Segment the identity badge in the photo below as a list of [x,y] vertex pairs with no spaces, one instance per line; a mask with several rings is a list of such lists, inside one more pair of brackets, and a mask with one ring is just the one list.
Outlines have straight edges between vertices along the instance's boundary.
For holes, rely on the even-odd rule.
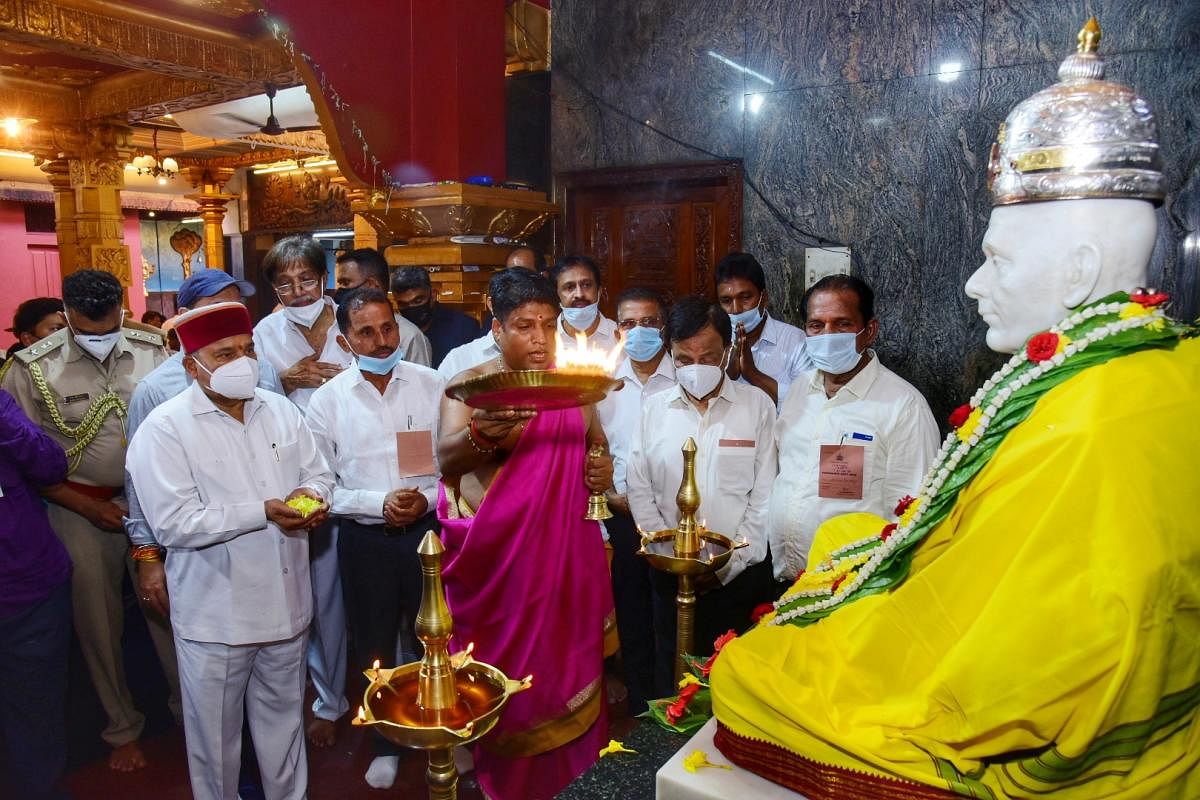
[[399,473],[402,478],[408,478],[436,474],[436,467],[434,463],[432,431],[428,430],[411,430],[395,432],[396,439]]
[[818,496],[822,498],[849,500],[861,500],[863,496],[863,482],[865,447],[860,445],[821,445],[820,451]]

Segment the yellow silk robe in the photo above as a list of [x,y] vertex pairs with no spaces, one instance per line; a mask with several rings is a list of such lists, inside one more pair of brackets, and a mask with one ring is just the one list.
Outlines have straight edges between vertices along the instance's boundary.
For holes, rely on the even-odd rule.
[[[726,646],[712,671],[713,707],[719,722],[737,736],[773,743],[810,761],[933,786],[974,797],[1139,798],[1200,798],[1200,724],[1200,473],[1200,341],[1189,340],[1172,350],[1145,350],[1088,369],[1047,392],[960,495],[952,511],[917,549],[909,576],[889,593],[861,598],[807,628],[762,625]],[[833,520],[822,528],[810,564],[841,544],[878,531],[886,521],[858,513]]]

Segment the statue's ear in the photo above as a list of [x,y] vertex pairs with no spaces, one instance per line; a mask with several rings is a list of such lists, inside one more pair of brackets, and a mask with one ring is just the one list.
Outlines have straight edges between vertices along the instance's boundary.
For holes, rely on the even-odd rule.
[[1063,303],[1066,308],[1076,308],[1089,300],[1098,285],[1102,271],[1103,257],[1101,250],[1095,243],[1087,242],[1078,245],[1069,252],[1063,296]]

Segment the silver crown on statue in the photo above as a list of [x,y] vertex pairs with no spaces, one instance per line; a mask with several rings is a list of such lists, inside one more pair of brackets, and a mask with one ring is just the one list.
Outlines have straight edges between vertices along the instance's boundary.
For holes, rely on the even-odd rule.
[[1129,198],[1161,203],[1166,193],[1155,120],[1147,102],[1127,86],[1104,80],[1105,64],[1097,53],[1102,31],[1094,16],[1078,34],[1078,50],[1063,61],[1058,72],[1059,82],[1024,99],[1009,113],[992,147],[988,178],[994,206],[1052,200],[1095,198]]

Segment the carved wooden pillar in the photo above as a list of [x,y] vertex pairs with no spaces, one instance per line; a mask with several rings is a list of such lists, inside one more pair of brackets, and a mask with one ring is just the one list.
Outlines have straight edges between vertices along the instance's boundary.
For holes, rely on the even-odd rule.
[[223,223],[227,204],[238,196],[231,194],[226,194],[221,191],[234,174],[233,168],[186,167],[185,174],[197,192],[185,196],[197,203],[203,223],[205,255],[208,268],[226,269],[224,254]]
[[120,196],[124,183],[124,168],[133,152],[130,127],[118,122],[91,124],[84,129],[61,126],[35,133],[29,145],[54,187],[56,202],[56,229],[60,252],[60,270],[64,276],[81,269],[92,268],[111,272],[127,289],[131,284],[130,255],[123,238],[123,219]]
[[[375,225],[360,213],[355,213],[353,217],[354,248],[370,248],[379,249],[379,235]],[[362,208],[367,206],[370,193],[369,189],[365,187],[355,188],[348,188],[348,194],[352,208]]]

